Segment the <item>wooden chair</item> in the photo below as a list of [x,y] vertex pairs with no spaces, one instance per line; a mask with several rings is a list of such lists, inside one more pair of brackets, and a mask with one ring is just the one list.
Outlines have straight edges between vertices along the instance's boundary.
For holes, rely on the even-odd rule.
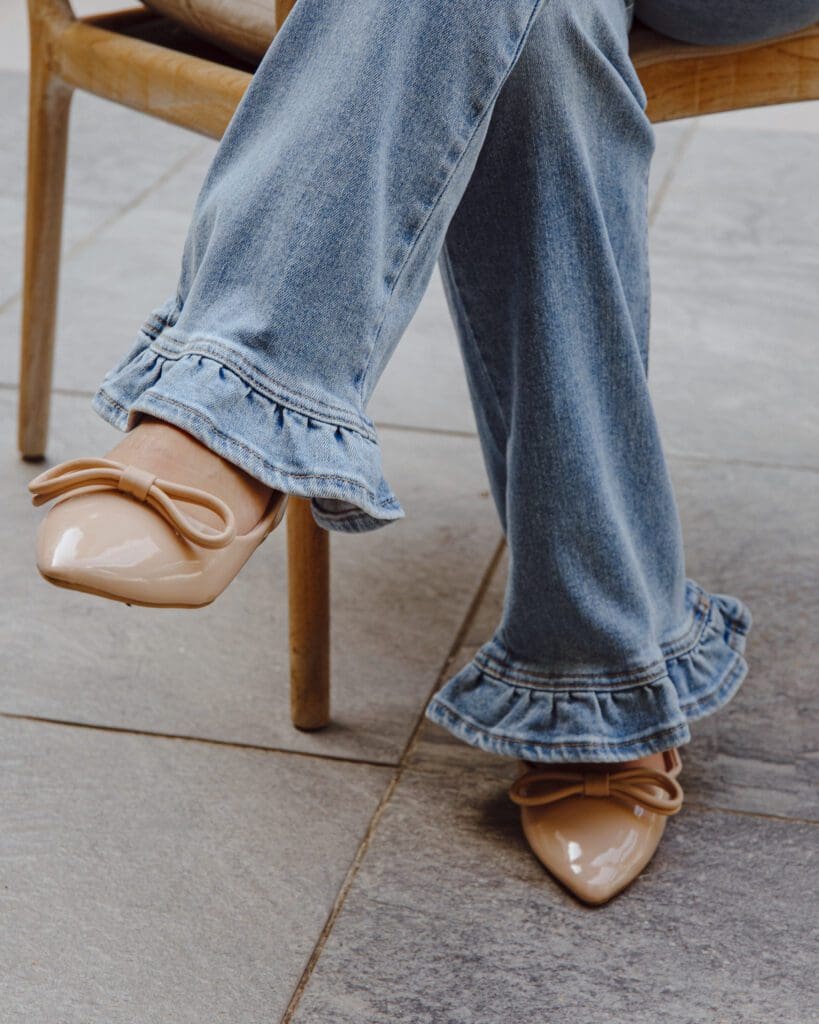
[[[232,53],[188,31],[176,21],[145,8],[86,18],[75,18],[69,0],[29,0],[31,59],[27,196],[18,446],[24,459],[36,460],[44,457],[48,426],[58,281],[69,106],[73,90],[78,88],[218,140],[250,81],[254,66],[235,39],[226,41]],[[819,24],[783,38],[747,46],[699,47],[676,43],[637,25],[632,32],[631,53],[649,98],[648,113],[654,122],[741,108],[819,98]],[[329,721],[329,535],[314,524],[307,499],[290,499],[287,521],[291,662],[291,709],[294,726],[301,729],[319,729]],[[296,0],[276,0],[275,25],[280,26]],[[196,5],[185,3],[189,18]]]

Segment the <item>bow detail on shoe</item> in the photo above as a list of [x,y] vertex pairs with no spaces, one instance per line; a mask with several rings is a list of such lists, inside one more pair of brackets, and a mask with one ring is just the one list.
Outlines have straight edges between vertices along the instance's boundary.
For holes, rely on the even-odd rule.
[[[669,816],[679,812],[683,801],[683,791],[677,779],[661,771],[648,767],[626,768],[611,772],[598,770],[584,771],[546,766],[527,771],[515,781],[509,791],[510,800],[521,806],[541,806],[578,796],[603,798],[611,796],[624,798],[652,812]],[[656,794],[657,787],[662,791],[662,795]]]
[[[58,464],[33,479],[28,486],[33,496],[33,505],[38,506],[55,499],[106,490],[120,491],[146,503],[162,516],[183,538],[199,546],[210,549],[223,548],[232,542],[236,534],[234,514],[219,497],[200,489],[160,479],[147,471],[111,460],[95,458],[80,458]],[[220,531],[198,526],[178,508],[176,501],[183,501],[210,511],[218,516],[224,526]]]

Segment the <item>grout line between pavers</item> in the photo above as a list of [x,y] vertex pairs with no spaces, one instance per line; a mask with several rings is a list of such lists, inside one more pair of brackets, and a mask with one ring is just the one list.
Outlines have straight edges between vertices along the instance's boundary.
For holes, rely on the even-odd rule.
[[781,822],[787,824],[802,824],[819,826],[819,819],[795,817],[784,815],[719,806],[686,799],[684,805],[685,810],[693,810],[703,813],[716,813]]
[[426,704],[442,683],[451,665],[463,645],[465,637],[475,618],[501,560],[506,544],[502,537],[496,547],[444,660],[427,700],[421,710],[394,772],[372,816],[325,923],[281,1019],[280,1024],[291,1024],[309,982],[335,924],[342,910],[380,822],[408,765],[408,760],[416,748],[419,736],[424,724]]
[[86,722],[20,713],[0,711],[0,719],[16,720],[58,726],[157,739],[174,740],[182,742],[275,754],[380,768],[397,769],[399,762],[394,761],[385,761],[328,753],[320,753],[290,748],[182,734],[171,733],[120,726]]
[[473,439],[478,437],[477,430],[463,430],[455,428],[435,427],[431,427],[412,424],[404,424],[387,421],[376,420],[376,428],[382,429],[425,434],[429,434],[446,436],[458,438]]
[[[675,450],[665,445],[664,450],[667,461],[675,460],[725,465],[738,465],[753,468],[812,473],[819,473],[819,467],[807,464],[782,462],[738,457],[713,455]],[[383,421],[375,421],[378,430],[423,434],[429,436],[458,438],[470,440],[477,439],[478,433],[447,428],[440,428]],[[90,399],[96,393],[92,390],[54,387],[51,394],[62,397]],[[0,391],[18,391],[18,384],[9,382],[0,382]]]
[[666,457],[669,461],[673,460],[705,463],[710,464],[733,464],[753,468],[814,473],[819,473],[819,467],[806,464],[795,464],[765,460],[760,460],[738,457],[725,457],[695,453],[688,453],[675,451],[666,447],[665,451]]
[[[91,390],[56,386],[51,389],[51,394],[62,397],[77,398],[92,398],[95,392]],[[16,382],[0,381],[0,390],[5,391],[17,391],[20,385]]]
[[680,163],[686,152],[694,135],[699,127],[699,118],[695,118],[684,132],[674,148],[673,157],[666,172],[661,181],[650,204],[648,214],[648,222],[649,228],[653,226],[679,167]]
[[[404,424],[378,420],[376,424],[377,429],[413,433],[436,436],[442,436],[472,440],[478,437],[477,431],[460,430],[455,428],[433,427],[414,424]],[[94,389],[62,387],[58,386],[51,389],[51,394],[56,396],[81,399],[92,399],[96,393]],[[17,391],[20,385],[16,382],[0,381],[0,391]]]

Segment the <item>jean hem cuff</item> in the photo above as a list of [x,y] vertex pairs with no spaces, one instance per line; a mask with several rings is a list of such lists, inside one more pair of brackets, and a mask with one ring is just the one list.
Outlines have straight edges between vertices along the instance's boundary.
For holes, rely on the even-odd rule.
[[716,711],[730,700],[748,673],[743,655],[751,618],[748,608],[729,595],[709,595],[692,581],[687,581],[689,596],[704,613],[695,643],[664,657],[659,674],[652,665],[642,672],[614,673],[609,684],[597,679],[592,687],[578,678],[556,679],[540,685],[522,684],[514,663],[507,677],[488,671],[483,649],[429,701],[426,718],[445,728],[466,743],[493,754],[536,762],[620,762],[679,746],[690,741],[689,723]]
[[378,441],[344,422],[335,422],[331,413],[313,415],[283,404],[257,388],[236,366],[201,352],[181,352],[171,357],[157,350],[144,330],[135,348],[103,381],[92,401],[93,408],[105,420],[124,432],[132,429],[145,414],[183,429],[217,454],[275,490],[311,499],[313,516],[319,527],[338,532],[362,532],[379,528],[405,515],[383,476]]

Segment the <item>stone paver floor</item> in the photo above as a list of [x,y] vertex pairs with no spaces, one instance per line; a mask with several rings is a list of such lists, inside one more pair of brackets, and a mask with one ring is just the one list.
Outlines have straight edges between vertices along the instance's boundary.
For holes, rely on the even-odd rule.
[[[710,589],[743,596],[754,613],[747,682],[729,709],[699,724],[685,753],[687,802],[651,866],[629,891],[605,909],[585,910],[551,881],[526,850],[504,791],[516,767],[464,747],[422,720],[429,694],[491,634],[501,607],[506,560],[488,492],[457,349],[437,274],[370,407],[382,435],[387,475],[408,511],[407,520],[369,537],[334,537],[334,723],[325,733],[298,734],[288,724],[284,542],[274,535],[218,604],[197,614],[129,609],[46,588],[35,576],[30,551],[36,520],[24,493],[33,468],[19,462],[14,448],[25,137],[25,35],[17,3],[0,0],[0,420],[3,424],[0,637],[0,1024],[252,1024],[274,1021],[331,1024],[533,1024],[545,1021],[740,1024],[811,1024],[816,1018],[816,685],[819,612],[819,203],[819,104],[750,112],[660,126],[652,186],[653,333],[650,377],[683,519],[689,573]],[[80,94],[74,105],[50,460],[101,449],[114,433],[91,413],[88,396],[151,309],[173,289],[187,219],[213,144]]]

